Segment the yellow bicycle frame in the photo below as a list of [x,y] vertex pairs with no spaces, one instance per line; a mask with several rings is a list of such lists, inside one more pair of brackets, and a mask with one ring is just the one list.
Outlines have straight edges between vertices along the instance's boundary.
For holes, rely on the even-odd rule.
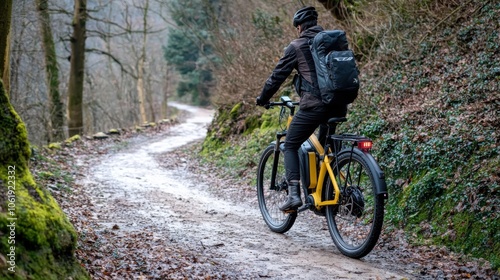
[[[312,134],[309,138],[310,141],[316,150],[320,155],[320,169],[319,174],[317,178],[311,176],[311,183],[309,187],[311,189],[315,189],[311,194],[314,200],[315,206],[319,210],[321,207],[329,205],[334,205],[338,204],[340,194],[340,190],[337,182],[334,175],[333,170],[331,166],[331,159],[325,152],[316,135]],[[322,190],[325,176],[327,172],[330,178],[334,188],[335,195],[333,200],[329,200],[323,201],[321,194],[322,194]],[[316,174],[316,166],[313,166],[309,166],[311,173],[309,174]],[[288,116],[287,123],[287,128],[289,128],[291,122],[294,116]],[[310,163],[315,161],[309,160]]]

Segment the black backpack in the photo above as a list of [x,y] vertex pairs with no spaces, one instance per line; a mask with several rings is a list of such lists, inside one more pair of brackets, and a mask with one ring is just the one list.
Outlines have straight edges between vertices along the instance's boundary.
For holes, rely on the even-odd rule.
[[348,44],[346,34],[343,30],[330,30],[319,32],[310,43],[310,47],[313,59],[314,59],[320,93],[322,101],[326,104],[339,103],[348,104],[353,102],[357,97],[360,85],[358,77],[359,73],[353,51],[348,49]]

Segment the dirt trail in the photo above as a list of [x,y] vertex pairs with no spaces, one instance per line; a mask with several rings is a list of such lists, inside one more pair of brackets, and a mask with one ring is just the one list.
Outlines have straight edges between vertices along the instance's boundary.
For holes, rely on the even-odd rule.
[[[118,232],[153,232],[156,240],[166,240],[173,244],[210,256],[209,260],[213,265],[227,267],[236,278],[303,279],[393,279],[412,278],[408,273],[390,263],[385,263],[377,258],[377,250],[361,261],[345,257],[337,251],[329,235],[323,218],[310,213],[301,214],[290,231],[285,234],[276,234],[271,232],[264,223],[255,201],[236,204],[208,192],[206,182],[201,181],[181,167],[169,169],[162,168],[155,158],[160,154],[164,154],[205,136],[207,124],[211,121],[213,111],[184,107],[180,109],[190,110],[195,116],[172,128],[163,138],[141,139],[131,143],[129,147],[105,157],[91,168],[83,184],[92,196],[94,206],[93,215],[101,227]],[[162,251],[161,246],[157,246],[155,250]]]

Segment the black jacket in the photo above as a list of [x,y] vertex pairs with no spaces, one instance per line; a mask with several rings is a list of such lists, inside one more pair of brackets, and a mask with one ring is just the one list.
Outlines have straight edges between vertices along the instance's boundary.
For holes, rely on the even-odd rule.
[[[292,72],[295,68],[297,70],[301,78],[306,80],[311,84],[317,86],[317,80],[315,68],[309,45],[309,40],[313,38],[318,33],[324,29],[320,26],[315,26],[305,30],[301,33],[299,38],[292,41],[285,50],[284,56],[281,58],[270,76],[266,81],[260,96],[262,100],[267,101],[276,93],[282,84]],[[301,98],[300,101],[300,109],[305,109],[320,106],[324,106],[320,98],[307,91],[297,89]]]

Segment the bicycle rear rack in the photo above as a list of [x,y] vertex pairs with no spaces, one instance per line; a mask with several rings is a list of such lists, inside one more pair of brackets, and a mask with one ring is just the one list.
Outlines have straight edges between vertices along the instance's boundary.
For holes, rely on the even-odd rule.
[[332,138],[334,145],[339,142],[341,143],[339,149],[336,150],[336,152],[339,152],[345,142],[349,142],[353,144],[352,147],[353,149],[356,145],[360,150],[367,152],[371,150],[372,146],[372,140],[369,138],[361,135],[349,134],[344,134],[336,135],[337,134],[329,136],[331,140]]
[[357,143],[357,142],[366,141],[366,140],[371,141],[371,139],[367,137],[361,135],[351,134],[342,134],[338,135],[337,134],[333,135],[330,135],[330,139],[334,140],[347,141]]

